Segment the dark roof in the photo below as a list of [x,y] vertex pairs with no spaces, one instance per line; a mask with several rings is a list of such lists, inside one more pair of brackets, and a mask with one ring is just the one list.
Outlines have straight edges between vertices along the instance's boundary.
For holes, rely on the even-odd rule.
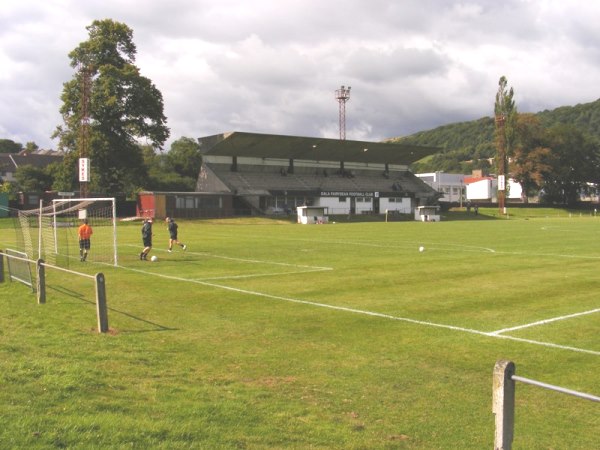
[[199,139],[201,153],[209,155],[266,158],[279,158],[318,161],[336,161],[370,163],[384,163],[404,165],[408,165],[440,150],[440,148],[401,144],[305,137],[261,134],[240,132],[232,132],[200,138]]
[[28,165],[39,168],[44,168],[49,164],[55,162],[60,162],[63,158],[63,154],[41,154],[33,153],[29,154],[17,153],[19,154],[11,153],[0,153],[0,161],[5,167],[5,171],[15,171],[19,167]]

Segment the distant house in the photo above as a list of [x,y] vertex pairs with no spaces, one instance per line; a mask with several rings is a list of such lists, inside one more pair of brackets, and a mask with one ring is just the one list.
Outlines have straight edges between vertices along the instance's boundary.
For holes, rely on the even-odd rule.
[[[61,162],[64,156],[63,153],[49,150],[40,150],[33,152],[25,150],[18,153],[0,153],[0,182],[16,182],[16,172],[19,167],[30,166],[38,168],[44,168],[52,163]],[[24,192],[19,194],[18,203],[19,207],[27,208],[36,207],[39,203],[40,198],[43,198],[43,193],[31,192]]]
[[27,165],[39,168],[43,168],[54,162],[61,162],[64,156],[63,153],[49,150],[40,150],[32,152],[25,150],[18,153],[0,153],[0,178],[2,181],[15,182],[16,180],[15,175],[18,168]]
[[[464,182],[466,186],[466,198],[470,201],[484,201],[497,202],[498,186],[496,177],[488,176],[472,176],[470,177],[465,177]],[[507,199],[516,200],[521,200],[522,196],[522,188],[520,184],[509,178],[508,185]]]
[[[496,176],[484,175],[481,170],[475,170],[472,175],[452,174],[442,172],[422,173],[415,175],[435,189],[442,195],[439,199],[440,203],[460,203],[463,201],[497,202],[497,192],[498,188]],[[516,200],[520,200],[522,195],[522,189],[520,184],[509,178],[508,183],[508,192],[507,199]]]

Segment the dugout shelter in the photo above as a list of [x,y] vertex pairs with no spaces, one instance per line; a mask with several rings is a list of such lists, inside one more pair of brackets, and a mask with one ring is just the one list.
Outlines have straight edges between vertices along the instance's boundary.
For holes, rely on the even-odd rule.
[[410,164],[439,150],[438,148],[403,144],[236,132],[198,138],[203,160],[196,188],[197,192],[214,194],[232,194],[234,207],[245,209],[254,215],[286,213],[293,214],[298,206],[326,207],[329,215],[344,214],[383,214],[387,211],[412,215],[418,206],[435,204],[439,196],[438,192],[407,170]]

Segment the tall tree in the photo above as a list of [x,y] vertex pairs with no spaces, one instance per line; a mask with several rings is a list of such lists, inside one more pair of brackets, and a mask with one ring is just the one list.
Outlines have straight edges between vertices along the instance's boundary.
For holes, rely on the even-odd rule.
[[60,137],[59,148],[66,152],[65,163],[72,171],[71,184],[76,184],[77,160],[82,153],[91,159],[91,190],[105,194],[113,194],[117,192],[133,192],[145,183],[147,176],[139,143],[140,139],[155,148],[161,148],[169,135],[161,93],[148,78],[142,76],[135,65],[136,47],[133,41],[133,32],[127,25],[107,19],[93,22],[88,28],[89,39],[83,42],[69,54],[71,65],[76,71],[72,79],[63,85],[61,113],[65,124],[57,127],[53,137]]
[[528,197],[537,194],[544,184],[544,180],[552,173],[553,169],[557,163],[557,159],[550,146],[548,133],[534,114],[519,114],[517,119],[516,130],[516,139],[510,166],[510,171],[512,178],[520,184],[523,190],[523,201],[527,202]]
[[598,143],[578,128],[572,125],[564,125],[560,124],[552,127],[548,130],[549,140],[555,160],[552,168],[552,172],[545,177],[543,188],[543,199],[548,202],[571,205],[577,202],[581,193],[585,193],[589,188],[588,183],[598,183],[600,179],[600,153]]
[[32,166],[33,165],[25,165],[17,168],[15,176],[18,189],[25,192],[43,192],[51,189],[52,183],[52,177],[45,169]]
[[22,145],[11,140],[7,139],[0,139],[0,153],[17,153],[21,151],[23,147],[22,146]]
[[167,154],[167,158],[174,171],[183,176],[197,179],[202,163],[202,157],[199,143],[194,139],[187,137],[182,137],[172,143],[170,150]]
[[[504,177],[509,174],[507,172],[508,166],[508,159],[512,154],[515,138],[515,130],[517,111],[513,97],[514,93],[513,88],[507,89],[507,79],[503,75],[499,80],[499,87],[496,95],[494,111],[496,124],[496,130],[497,156],[496,160],[498,177]],[[498,190],[498,200],[500,209],[504,208],[506,190]]]

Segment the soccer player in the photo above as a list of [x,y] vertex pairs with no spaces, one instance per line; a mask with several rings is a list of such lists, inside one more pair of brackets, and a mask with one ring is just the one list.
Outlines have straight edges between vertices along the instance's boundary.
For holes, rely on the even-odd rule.
[[141,230],[142,235],[142,239],[144,247],[143,251],[140,254],[140,260],[147,260],[147,254],[151,251],[152,247],[152,228],[153,218],[148,218],[144,220],[144,223]]
[[183,247],[181,248],[185,251],[187,247],[186,245],[178,241],[178,226],[172,218],[166,217],[165,221],[167,222],[168,229],[170,237],[169,241],[169,245],[168,252],[172,252],[173,243]]
[[89,251],[91,246],[90,238],[93,233],[92,227],[88,224],[88,220],[84,218],[83,222],[78,229],[79,244],[80,250],[80,261],[85,262]]

